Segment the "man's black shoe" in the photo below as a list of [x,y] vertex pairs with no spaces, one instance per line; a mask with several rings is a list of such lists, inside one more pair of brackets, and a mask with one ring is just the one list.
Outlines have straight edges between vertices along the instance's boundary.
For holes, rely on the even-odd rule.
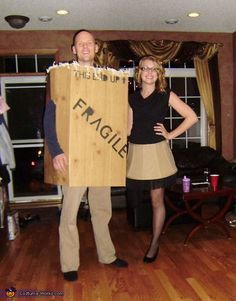
[[64,279],[68,281],[76,281],[78,279],[78,275],[77,271],[71,271],[63,273]]
[[126,261],[119,258],[117,258],[112,262],[109,264],[118,268],[123,268],[128,267],[128,263]]

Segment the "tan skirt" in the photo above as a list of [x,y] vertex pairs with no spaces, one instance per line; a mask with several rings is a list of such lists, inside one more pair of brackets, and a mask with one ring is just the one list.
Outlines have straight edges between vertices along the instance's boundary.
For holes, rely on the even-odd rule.
[[129,143],[129,147],[127,159],[127,178],[131,179],[140,180],[147,180],[160,179],[168,177],[176,173],[177,169],[168,141],[164,140],[164,141],[158,143],[152,144],[135,144]]

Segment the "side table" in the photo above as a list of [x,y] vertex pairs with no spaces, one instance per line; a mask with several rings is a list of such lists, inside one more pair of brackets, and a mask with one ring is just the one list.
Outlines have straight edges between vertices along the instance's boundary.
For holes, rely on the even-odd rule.
[[[236,193],[236,188],[224,187],[220,187],[215,191],[210,188],[212,187],[197,187],[191,188],[190,192],[184,193],[182,190],[182,185],[174,185],[171,189],[167,190],[165,196],[165,202],[173,209],[174,213],[166,222],[163,229],[162,233],[164,234],[170,225],[179,217],[186,214],[192,217],[197,223],[191,230],[187,235],[184,242],[184,245],[187,245],[192,236],[198,231],[202,228],[206,228],[210,225],[214,225],[224,232],[228,238],[231,238],[229,231],[223,220],[226,213],[229,209],[232,203],[233,197]],[[215,198],[219,198],[220,197],[224,199],[222,206],[219,206],[218,211],[207,217],[203,217],[201,208],[203,204],[206,204],[206,201],[210,201]],[[176,205],[175,199],[181,199],[184,205],[182,209]]]

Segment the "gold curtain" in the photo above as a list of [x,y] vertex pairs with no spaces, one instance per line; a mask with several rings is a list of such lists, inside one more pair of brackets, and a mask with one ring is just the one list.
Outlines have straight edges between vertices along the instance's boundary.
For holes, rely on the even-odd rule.
[[112,67],[118,69],[119,67],[119,63],[120,59],[114,55],[111,49],[110,50],[112,41],[106,41],[96,40],[98,47],[98,51],[95,58],[95,62],[100,66],[105,66]]
[[[154,55],[159,60],[163,63],[166,63],[177,55],[180,48],[181,48],[182,42],[164,40],[154,41],[156,40],[144,41],[139,41],[129,40],[128,43],[129,50],[133,53],[133,56],[137,57],[141,57],[145,55]],[[122,52],[118,55],[114,55],[115,49],[114,43],[118,41],[105,41],[97,40],[98,48],[98,52],[96,55],[96,61],[99,65],[103,66],[107,66],[115,68],[119,68],[119,62],[122,57]],[[134,59],[131,56],[130,59]]]
[[206,60],[201,60],[197,58],[194,58],[194,64],[196,71],[197,81],[202,101],[203,101],[207,116],[208,122],[208,145],[213,148],[216,149],[215,121],[215,114],[214,110],[212,92],[211,83],[208,65],[208,61]]
[[208,62],[218,51],[221,45],[216,43],[212,44],[208,43],[203,46],[199,52],[194,58],[194,64],[196,72],[197,81],[201,98],[204,104],[208,120],[208,145],[216,150],[216,137],[215,116],[213,99],[212,90],[212,86],[211,82],[209,69]]
[[156,40],[144,41],[137,41],[131,40],[130,43],[130,47],[131,49],[137,57],[141,57],[145,55],[153,55],[164,64],[176,56],[182,44],[181,42],[172,41],[164,40],[154,41]]
[[204,60],[210,60],[219,50],[221,46],[222,48],[222,44],[218,43],[203,43],[203,45],[200,49],[196,55],[197,58]]

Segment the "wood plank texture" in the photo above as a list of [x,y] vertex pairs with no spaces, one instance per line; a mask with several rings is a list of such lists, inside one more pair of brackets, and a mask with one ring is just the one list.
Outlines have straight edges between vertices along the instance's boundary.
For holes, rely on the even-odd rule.
[[[236,301],[236,229],[230,228],[232,239],[228,240],[222,233],[214,230],[202,230],[194,236],[188,246],[183,245],[184,238],[191,225],[187,224],[171,226],[162,238],[159,258],[152,264],[143,264],[142,259],[151,238],[151,230],[134,231],[127,221],[125,209],[114,210],[110,226],[112,236],[118,256],[129,261],[129,267],[125,269],[117,269],[98,263],[92,228],[90,220],[78,219],[81,247],[81,262],[78,281],[71,283],[64,281],[59,267],[58,230],[59,216],[56,208],[45,208],[40,211],[41,221],[29,223],[25,228],[21,228],[19,236],[13,241],[8,241],[7,237],[6,228],[0,230],[0,300],[6,300],[5,289],[14,286],[18,291],[45,292],[57,293],[62,292],[63,296],[56,296],[26,297],[19,300],[40,301],[56,300],[77,301],[178,301]],[[10,300],[18,300],[17,296]]]

